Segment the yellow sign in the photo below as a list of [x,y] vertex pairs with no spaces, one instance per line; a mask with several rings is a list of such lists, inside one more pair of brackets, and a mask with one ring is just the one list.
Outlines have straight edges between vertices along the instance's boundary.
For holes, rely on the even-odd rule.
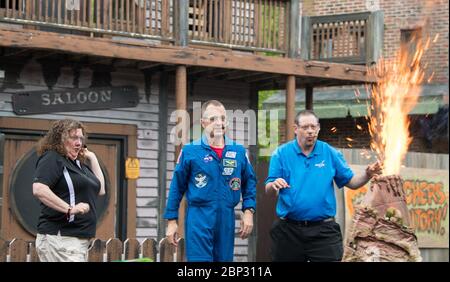
[[[411,226],[414,230],[418,238],[419,247],[424,248],[448,248],[449,244],[449,217],[448,213],[449,207],[449,178],[448,171],[435,169],[413,168],[405,167],[400,170],[400,175],[404,181],[403,188],[406,194],[406,203],[410,214]],[[354,213],[354,207],[361,203],[369,186],[369,183],[357,190],[345,189],[346,221],[346,227],[350,227],[350,222]],[[364,171],[366,166],[358,165],[350,165],[355,173]]]
[[129,179],[135,179],[139,178],[139,170],[140,168],[139,159],[135,158],[129,158],[131,157],[127,158],[125,166],[126,170],[126,178]]

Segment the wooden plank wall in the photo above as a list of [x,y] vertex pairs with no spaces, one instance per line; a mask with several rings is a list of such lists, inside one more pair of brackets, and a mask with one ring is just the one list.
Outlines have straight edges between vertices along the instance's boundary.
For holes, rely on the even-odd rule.
[[[137,86],[140,97],[140,101],[137,107],[106,110],[68,112],[23,116],[27,118],[49,119],[55,120],[67,117],[86,122],[90,122],[126,124],[132,124],[137,126],[137,156],[140,161],[140,177],[136,182],[136,211],[137,215],[136,222],[136,238],[141,241],[147,238],[157,238],[158,184],[158,133],[159,123],[158,119],[159,91],[159,80],[158,75],[152,77],[150,93],[146,93],[143,73],[139,71],[122,70],[119,68],[111,73],[111,86],[130,85]],[[42,90],[48,89],[43,77],[41,65],[32,60],[24,68],[16,84],[10,85],[3,85],[0,81],[0,116],[9,117],[15,117],[12,108],[11,96],[15,92]],[[73,88],[74,75],[72,68],[62,68],[61,73],[53,89]],[[93,71],[89,68],[81,68],[78,88],[89,88],[92,83]],[[167,161],[175,161],[169,157]]]

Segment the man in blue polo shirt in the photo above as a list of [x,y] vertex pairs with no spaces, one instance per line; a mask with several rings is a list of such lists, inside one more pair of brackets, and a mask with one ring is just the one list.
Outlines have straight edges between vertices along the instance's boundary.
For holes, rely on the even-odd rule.
[[176,245],[178,212],[180,201],[186,192],[187,206],[185,225],[186,254],[188,261],[233,261],[235,225],[235,207],[240,201],[242,194],[242,216],[240,230],[240,236],[243,240],[251,233],[253,226],[253,215],[256,205],[256,178],[243,146],[225,137],[225,131],[227,124],[225,107],[218,101],[212,100],[205,103],[202,107],[202,116],[201,123],[204,130],[202,138],[184,146],[177,162],[170,188],[165,217],[168,221],[166,236],[171,243]]
[[336,212],[336,203],[333,180],[339,188],[345,186],[352,189],[356,189],[363,186],[376,174],[382,172],[379,162],[369,165],[364,173],[356,176],[343,158],[342,154],[328,144],[317,139],[320,128],[319,120],[313,111],[303,110],[298,113],[295,119],[295,139],[277,148],[273,153],[271,158],[268,176],[265,183],[266,192],[274,191],[279,194],[276,209],[279,220],[274,223],[271,230],[272,247],[271,251],[272,261],[340,261],[343,254],[343,241],[339,224],[334,219]]

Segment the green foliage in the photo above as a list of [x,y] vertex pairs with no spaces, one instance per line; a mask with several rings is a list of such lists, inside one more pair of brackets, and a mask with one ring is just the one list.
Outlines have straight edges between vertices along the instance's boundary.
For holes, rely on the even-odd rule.
[[[270,154],[278,145],[278,141],[279,135],[278,130],[279,120],[277,119],[272,120],[270,117],[269,112],[266,112],[266,116],[261,115],[263,114],[258,115],[258,159],[263,160],[267,160],[270,158]],[[259,91],[258,96],[258,110],[263,110],[263,102],[278,92],[275,90],[266,90],[264,91]],[[275,129],[276,136],[270,136],[270,128]]]
[[262,110],[263,109],[262,106],[263,102],[267,100],[269,98],[277,93],[277,91],[275,90],[263,90],[258,92],[258,110]]
[[133,259],[127,260],[123,260],[113,261],[116,262],[154,262],[151,258],[143,257],[145,258]]

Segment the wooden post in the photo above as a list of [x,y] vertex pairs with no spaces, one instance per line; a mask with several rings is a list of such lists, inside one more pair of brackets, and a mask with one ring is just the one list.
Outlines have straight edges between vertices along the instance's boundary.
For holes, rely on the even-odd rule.
[[[176,67],[176,110],[182,110],[187,111],[187,73],[186,66],[180,65]],[[178,226],[178,232],[180,237],[184,237],[184,221],[185,217],[186,201],[184,196],[179,209]],[[187,143],[187,136],[182,135],[182,144],[175,148],[175,159],[177,160],[181,150],[183,144]],[[187,127],[183,132],[188,132]],[[179,1],[182,2],[188,2],[186,1]],[[176,121],[180,123],[180,120]]]
[[289,28],[290,26],[289,41],[289,53],[288,53],[291,58],[297,57],[298,53],[299,45],[299,9],[300,7],[299,0],[291,0],[290,3],[290,21]]
[[183,46],[187,46],[188,44],[188,21],[189,5],[189,1],[176,1],[176,7],[177,11],[175,19],[176,19],[175,31],[176,37],[176,45]]
[[302,17],[302,21],[301,28],[302,26],[301,32],[300,55],[301,59],[308,60],[310,59],[311,45],[311,33],[312,31],[310,25],[310,17],[308,16],[304,16]]
[[293,127],[295,120],[295,105],[296,87],[295,76],[291,75],[290,74],[287,78],[286,89],[286,124],[285,128],[286,132],[285,137],[286,135],[286,141],[288,141],[294,138],[294,134]]
[[305,109],[309,110],[313,110],[313,87],[308,85],[305,89]]
[[[167,174],[167,135],[168,131],[167,126],[160,126],[158,130],[159,137],[158,152],[158,181],[159,197],[158,210],[159,214],[163,215],[166,206]],[[160,95],[159,98],[159,124],[164,125],[168,125],[168,100],[169,92],[168,88],[169,78],[167,72],[161,72],[159,86]],[[165,237],[166,231],[166,221],[163,216],[160,216],[158,219],[158,241]],[[145,78],[151,80],[152,76],[149,76]]]
[[[294,134],[293,127],[295,120],[295,105],[296,87],[295,76],[290,75],[287,77],[286,90],[286,111],[285,122],[286,120],[285,129],[285,140],[288,141],[294,138]],[[299,11],[300,5],[299,0],[290,0],[290,15],[289,17],[290,21],[289,26],[290,30],[289,35],[289,49],[288,55],[290,58],[294,58],[298,56],[299,42]]]
[[367,38],[365,41],[366,63],[367,66],[370,66],[378,61],[378,60],[382,55],[383,50],[384,32],[384,15],[382,11],[375,11],[370,14],[368,19],[366,28],[367,32]]

